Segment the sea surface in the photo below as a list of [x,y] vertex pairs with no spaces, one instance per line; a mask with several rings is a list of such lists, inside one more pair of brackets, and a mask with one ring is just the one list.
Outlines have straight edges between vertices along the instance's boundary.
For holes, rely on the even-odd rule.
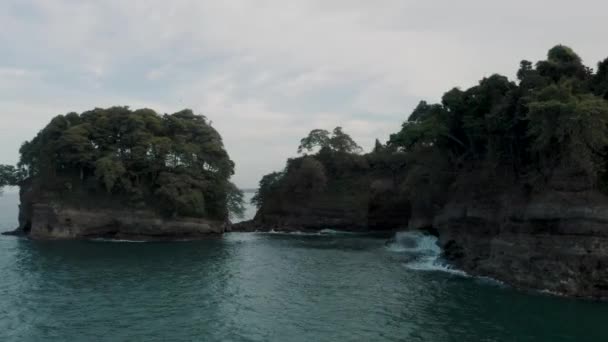
[[[416,232],[387,235],[348,234],[327,230],[318,234],[236,233],[200,242],[148,243],[95,241],[38,242],[10,237],[0,237],[0,341],[337,341],[608,341],[608,304],[561,298],[542,293],[519,291],[489,279],[475,278],[442,265],[434,238]],[[17,216],[17,195],[6,193],[0,199],[0,232],[15,228]]]

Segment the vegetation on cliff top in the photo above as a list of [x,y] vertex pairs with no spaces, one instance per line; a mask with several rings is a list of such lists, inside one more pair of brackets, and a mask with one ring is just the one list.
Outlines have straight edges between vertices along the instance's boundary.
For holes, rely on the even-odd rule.
[[0,194],[2,193],[2,189],[7,186],[17,186],[23,178],[22,171],[15,167],[11,165],[0,165]]
[[103,196],[121,200],[121,204],[137,208],[153,208],[166,216],[204,217],[223,220],[228,218],[230,212],[238,214],[243,212],[242,194],[229,180],[234,172],[234,165],[224,148],[221,136],[210,124],[204,116],[196,115],[188,109],[172,114],[160,115],[149,109],[131,110],[127,107],[113,107],[106,109],[96,109],[79,114],[73,113],[57,116],[32,140],[24,143],[21,149],[21,159],[18,169],[5,166],[1,170],[7,171],[0,175],[0,182],[13,185],[29,179],[46,191],[61,193],[63,198],[69,199],[72,193],[78,202],[82,194]]
[[583,65],[580,57],[569,47],[558,45],[548,51],[547,59],[534,63],[525,60],[521,62],[516,82],[498,74],[482,79],[477,85],[465,90],[454,88],[444,94],[440,103],[431,104],[421,101],[398,132],[391,135],[386,145],[377,141],[373,152],[363,155],[357,154],[355,150],[331,148],[331,139],[327,131],[315,130],[301,142],[299,152],[321,146],[318,153],[289,160],[284,171],[264,176],[253,202],[260,207],[272,197],[280,197],[289,193],[288,189],[303,187],[313,192],[340,178],[340,174],[360,167],[372,173],[375,167],[393,174],[393,186],[410,198],[410,203],[425,202],[429,207],[438,193],[447,191],[447,186],[460,174],[472,169],[480,170],[489,175],[490,183],[502,181],[505,174],[512,180],[525,179],[536,186],[542,186],[559,172],[584,183],[586,187],[605,190],[608,179],[608,59],[600,62],[596,72]]

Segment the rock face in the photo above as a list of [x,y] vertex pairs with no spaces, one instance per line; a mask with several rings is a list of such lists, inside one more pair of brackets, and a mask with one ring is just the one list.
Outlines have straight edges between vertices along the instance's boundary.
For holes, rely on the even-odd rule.
[[285,198],[271,198],[268,203],[259,210],[254,220],[237,224],[231,226],[232,231],[262,231],[266,230],[297,231],[320,230],[329,228],[352,231],[383,230],[393,230],[407,227],[409,215],[408,202],[396,194],[395,188],[391,180],[387,179],[372,181],[368,179],[362,179],[352,186],[349,191],[316,193],[305,197],[300,197],[295,194],[291,194]]
[[86,208],[69,205],[57,200],[51,200],[49,196],[38,194],[23,186],[21,193],[21,201],[19,218],[20,227],[11,234],[25,235],[32,239],[44,240],[59,239],[86,239],[97,238],[139,240],[169,240],[196,239],[224,233],[228,224],[222,222],[193,218],[184,218],[166,219],[149,210],[135,210],[111,208]]
[[437,229],[446,259],[457,267],[475,275],[489,276],[519,287],[545,290],[570,296],[608,299],[608,197],[593,191],[564,191],[548,190],[539,194],[527,196],[516,192],[504,193],[499,198],[489,199],[460,198],[449,202],[434,219],[433,226]]
[[141,211],[93,210],[54,207],[47,204],[34,204],[29,231],[26,225],[23,229],[31,239],[76,239],[99,238],[145,240],[159,240],[192,239],[199,238],[214,234],[222,234],[226,226],[220,223],[198,219],[183,219],[169,220],[163,219],[148,211]]

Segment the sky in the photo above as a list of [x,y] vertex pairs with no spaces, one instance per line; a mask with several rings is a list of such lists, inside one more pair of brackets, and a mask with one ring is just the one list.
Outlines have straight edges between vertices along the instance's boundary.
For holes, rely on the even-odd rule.
[[234,181],[239,187],[254,188],[263,174],[282,169],[287,158],[295,156],[300,139],[314,128],[332,129],[339,125],[368,151],[377,138],[384,142],[395,132],[420,100],[438,102],[444,92],[456,86],[466,88],[475,85],[482,77],[500,73],[513,79],[521,59],[536,61],[544,58],[548,49],[557,44],[570,45],[590,67],[608,56],[607,24],[608,2],[600,0],[563,1],[559,0],[444,0],[171,0],[0,0],[0,163],[16,164],[20,145],[30,139],[57,114],[125,104],[133,108],[151,108],[161,113],[172,113],[187,107],[207,116],[222,135],[227,149],[236,166]]

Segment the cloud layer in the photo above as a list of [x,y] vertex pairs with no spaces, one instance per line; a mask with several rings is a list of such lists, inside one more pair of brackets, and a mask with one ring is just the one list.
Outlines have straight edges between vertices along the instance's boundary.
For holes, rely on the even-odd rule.
[[558,43],[571,45],[590,66],[608,55],[608,46],[605,42],[605,16],[608,5],[601,1],[582,0],[576,3],[556,0],[510,1],[465,0],[461,1],[353,0],[305,0],[147,1],[5,0],[0,3],[0,42],[3,52],[0,56],[0,163],[16,163],[18,146],[32,136],[56,114],[114,105],[152,108],[162,112],[173,112],[186,107],[208,116],[224,137],[229,152],[237,164],[236,184],[252,188],[263,174],[282,168],[286,158],[294,155],[300,138],[313,128],[331,129],[340,124],[364,147],[372,147],[375,137],[385,141],[420,100],[437,101],[443,92],[454,86],[468,87],[484,76],[497,72],[513,77],[520,59],[541,60],[549,48]]

